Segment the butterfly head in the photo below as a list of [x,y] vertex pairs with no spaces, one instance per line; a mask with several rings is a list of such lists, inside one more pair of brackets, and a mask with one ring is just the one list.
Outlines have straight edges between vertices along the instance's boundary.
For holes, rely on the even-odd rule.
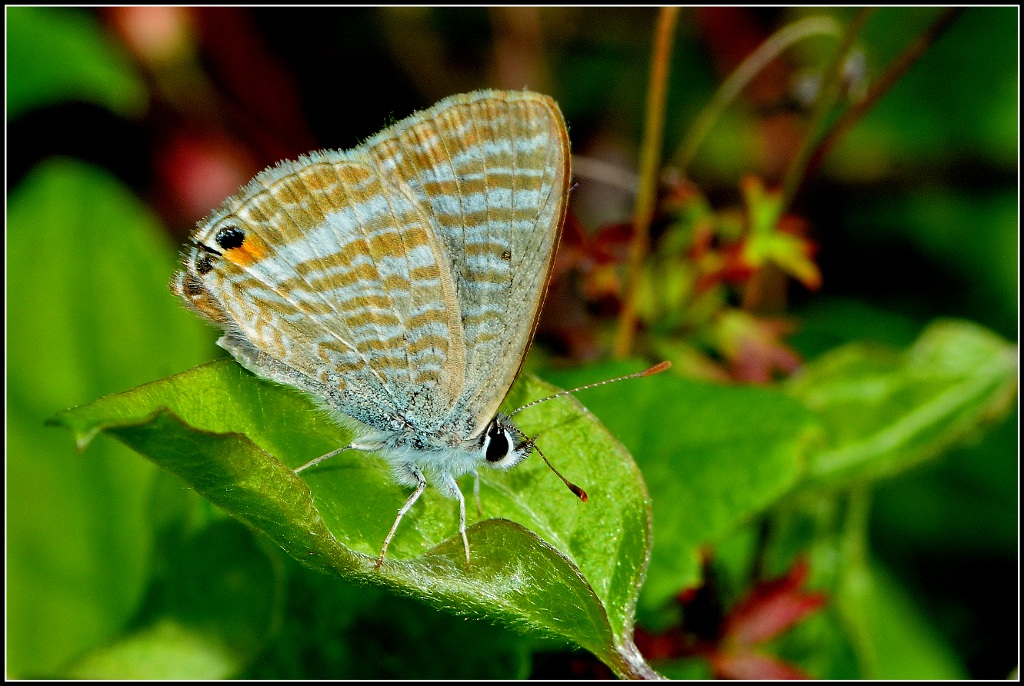
[[550,462],[536,445],[536,437],[531,438],[517,428],[508,415],[498,413],[481,436],[480,448],[488,466],[503,471],[507,471],[525,459],[535,449],[550,469],[554,472],[577,497],[586,503],[588,496],[584,490],[565,478]]

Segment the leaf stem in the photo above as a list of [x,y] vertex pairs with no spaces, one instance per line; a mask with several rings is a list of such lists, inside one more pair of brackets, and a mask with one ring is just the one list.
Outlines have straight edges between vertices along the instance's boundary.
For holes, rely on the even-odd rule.
[[665,680],[666,678],[651,668],[630,638],[618,647],[613,659],[606,663],[621,679],[648,680]]
[[847,27],[841,42],[824,72],[818,96],[815,101],[807,128],[799,149],[788,169],[782,187],[781,201],[779,205],[779,217],[788,208],[805,174],[818,133],[835,100],[842,82],[842,72],[846,59],[856,39],[867,20],[874,11],[874,8],[861,8]]
[[639,180],[633,215],[634,234],[631,245],[625,296],[614,347],[614,357],[621,359],[630,355],[635,334],[636,316],[636,306],[643,265],[649,249],[649,231],[655,205],[664,125],[665,105],[671,51],[679,7],[662,7],[659,12],[649,80],[644,136],[641,151]]
[[835,145],[920,58],[962,13],[964,8],[958,7],[947,9],[908,46],[898,57],[893,60],[870,88],[863,99],[845,111],[819,143],[810,158],[805,176],[811,176],[820,166]]
[[809,36],[821,34],[842,36],[842,27],[834,18],[825,16],[813,16],[788,24],[774,33],[740,63],[722,84],[689,129],[683,142],[672,159],[684,175],[695,154],[724,109],[734,100],[759,72],[789,46]]
[[877,679],[877,658],[864,613],[869,601],[872,579],[869,563],[867,542],[871,497],[870,487],[857,484],[846,493],[846,509],[839,540],[843,571],[837,588],[840,615],[849,632],[852,647],[859,665],[861,678]]

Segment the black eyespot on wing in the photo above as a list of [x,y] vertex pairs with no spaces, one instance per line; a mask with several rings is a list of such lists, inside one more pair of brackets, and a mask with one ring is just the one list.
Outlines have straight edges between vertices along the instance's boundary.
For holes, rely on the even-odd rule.
[[236,226],[227,226],[220,229],[217,233],[215,239],[219,246],[225,250],[228,250],[240,247],[245,242],[245,235],[243,231]]
[[490,462],[498,462],[508,455],[510,446],[508,440],[504,431],[498,429],[489,434],[490,440],[487,446],[485,457]]

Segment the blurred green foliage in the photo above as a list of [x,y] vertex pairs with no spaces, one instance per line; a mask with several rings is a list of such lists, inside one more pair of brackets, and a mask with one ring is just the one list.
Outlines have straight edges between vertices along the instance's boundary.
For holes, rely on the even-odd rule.
[[[792,381],[756,388],[699,382],[668,374],[589,390],[580,397],[640,465],[653,513],[653,548],[646,550],[639,481],[597,472],[571,477],[598,498],[581,506],[555,482],[542,508],[553,521],[589,506],[595,534],[619,536],[634,547],[611,560],[567,543],[598,594],[614,630],[629,632],[634,595],[640,592],[638,622],[654,633],[694,620],[697,607],[672,600],[682,590],[714,578],[724,613],[761,580],[782,575],[800,555],[810,560],[810,588],[827,593],[829,605],[759,649],[820,678],[1003,678],[1015,666],[1019,552],[1017,360],[1019,243],[1017,7],[968,9],[841,143],[795,206],[812,227],[825,287],[818,294],[794,293],[791,313],[800,328],[788,341],[809,361]],[[165,104],[173,84],[189,83],[202,117],[247,106],[244,95],[201,104],[210,83],[235,80],[224,59],[203,87],[167,72],[125,42],[123,15],[73,9],[7,8],[9,179],[7,202],[7,676],[17,678],[506,678],[603,675],[603,667],[577,654],[558,672],[548,656],[564,643],[509,630],[580,617],[544,617],[566,575],[553,556],[533,599],[495,613],[439,576],[440,590],[415,590],[416,600],[306,569],[271,542],[302,517],[219,500],[220,509],[108,436],[98,436],[80,456],[66,433],[43,425],[59,411],[163,378],[141,394],[158,397],[170,377],[216,356],[215,332],[184,310],[166,290],[183,227],[163,181],[114,175],[123,156],[152,156],[158,170],[168,127],[189,128]],[[517,35],[498,14],[479,9],[276,10],[194,13],[190,36],[212,54],[211,32],[227,53],[254,48],[217,29],[234,20],[265,40],[267,83],[290,71],[314,136],[346,146],[381,127],[385,111],[400,116],[452,92],[499,84],[492,47]],[[554,8],[539,12],[547,85],[567,115],[576,153],[610,149],[627,163],[639,148],[654,11]],[[709,14],[682,13],[669,81],[666,158],[724,77]],[[769,134],[758,107],[736,104],[720,119],[694,162],[692,176],[713,197],[733,197],[739,176],[763,167]],[[337,430],[288,392],[229,374],[221,389],[261,416],[279,458],[299,444],[306,458],[337,442]],[[934,19],[939,9],[880,8],[859,40],[872,76]],[[600,429],[561,416],[542,440],[555,464],[568,473],[609,444]],[[378,542],[391,517],[361,520],[346,484],[310,481],[330,528]],[[417,521],[394,549],[411,557],[454,531],[451,503],[425,496]],[[562,528],[529,520],[527,501],[502,501],[494,484],[518,484],[544,472],[532,461],[484,486],[483,505],[550,537]],[[541,340],[529,364],[559,386],[588,382],[640,367],[623,363],[558,370],[546,364]],[[152,148],[130,150],[116,131],[94,130],[82,103],[153,130]],[[230,424],[241,416],[205,382],[177,387],[181,403]],[[629,198],[581,186],[573,201],[600,200],[579,212],[603,224],[628,218]],[[373,463],[362,473],[373,512],[392,512],[405,495]],[[822,10],[759,10],[730,14],[738,35]],[[115,160],[50,157],[46,143],[70,131]],[[137,405],[119,416],[103,415],[80,435],[145,433]],[[711,672],[704,656],[653,662],[666,676],[706,678]],[[793,49],[790,60],[819,67],[835,44],[821,39]],[[650,554],[646,584],[634,589],[611,568],[641,569]],[[322,83],[349,88],[352,106],[318,94]],[[242,120],[289,121],[263,103]],[[568,630],[560,634],[601,654],[600,643]],[[628,506],[608,504],[618,487],[632,489]],[[177,469],[186,481],[209,465]],[[126,394],[99,401],[106,408],[125,402]],[[289,407],[301,418],[273,424]],[[164,451],[167,465],[185,451]],[[843,23],[852,10],[832,9]]]
[[36,677],[56,673],[72,658],[114,636],[136,610],[148,581],[152,533],[144,517],[154,468],[117,443],[103,439],[88,456],[76,455],[73,446],[42,426],[56,407],[72,405],[198,363],[210,354],[209,335],[188,313],[183,313],[166,291],[166,276],[173,267],[173,247],[149,209],[103,170],[70,160],[52,160],[38,167],[9,197],[7,246],[11,277],[8,290],[8,508],[8,621],[18,629],[7,634],[10,673]]
[[12,75],[18,75],[7,83],[7,118],[11,119],[35,108],[57,102],[80,99],[108,107],[122,116],[138,116],[146,108],[147,92],[143,80],[124,51],[107,39],[95,18],[86,13],[46,8],[21,7],[8,14],[7,31],[7,67]]

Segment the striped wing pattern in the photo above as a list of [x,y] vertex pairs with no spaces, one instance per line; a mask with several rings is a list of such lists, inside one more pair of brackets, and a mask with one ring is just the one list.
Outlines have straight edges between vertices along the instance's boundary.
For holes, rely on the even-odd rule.
[[447,251],[454,279],[466,343],[466,379],[462,395],[452,411],[452,419],[466,418],[469,436],[478,434],[493,417],[517,375],[537,324],[563,218],[570,174],[568,134],[560,110],[551,98],[533,93],[484,91],[449,99],[367,141],[364,147],[386,176],[399,178],[429,211]]
[[530,93],[483,91],[448,99],[393,126],[351,151],[314,153],[263,172],[199,227],[184,269],[172,280],[172,289],[195,310],[224,328],[226,347],[253,372],[313,392],[344,413],[385,431],[410,425],[415,431],[435,432],[448,425],[477,434],[493,416],[515,378],[535,327],[561,224],[568,177],[568,138],[557,106],[546,97]]
[[389,428],[387,422],[393,414],[439,413],[451,406],[465,380],[461,328],[454,302],[454,286],[440,246],[421,207],[399,189],[383,182],[373,166],[336,155],[315,155],[294,165],[283,165],[258,176],[239,197],[229,200],[196,239],[220,251],[217,237],[235,228],[245,235],[240,246],[223,250],[223,257],[206,277],[206,291],[215,296],[229,338],[239,339],[234,345],[262,354],[252,371],[267,375],[260,361],[268,358],[328,389],[337,389],[342,412],[379,428]]

